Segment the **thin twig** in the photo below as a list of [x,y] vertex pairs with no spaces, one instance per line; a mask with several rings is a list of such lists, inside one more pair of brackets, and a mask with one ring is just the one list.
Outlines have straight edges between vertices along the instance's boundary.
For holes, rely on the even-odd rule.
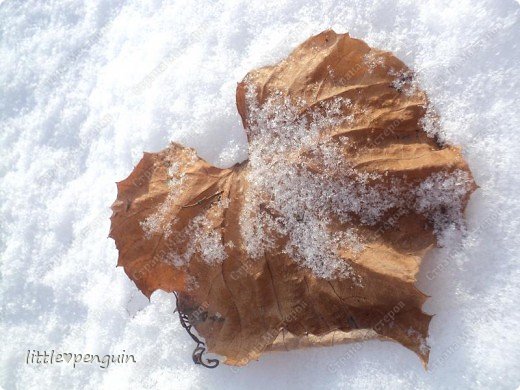
[[219,365],[220,361],[217,359],[204,359],[204,354],[206,351],[206,347],[205,343],[198,338],[191,330],[193,326],[189,323],[189,319],[186,314],[182,313],[179,307],[179,302],[178,295],[175,291],[174,293],[176,300],[176,309],[175,311],[179,313],[179,318],[181,325],[187,332],[190,336],[197,344],[193,352],[192,357],[193,360],[196,365],[201,365],[207,368],[215,368]]

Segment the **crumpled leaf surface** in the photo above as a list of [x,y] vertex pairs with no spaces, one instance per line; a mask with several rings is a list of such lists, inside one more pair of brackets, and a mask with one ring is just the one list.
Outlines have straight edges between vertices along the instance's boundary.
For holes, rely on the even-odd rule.
[[390,53],[374,49],[348,35],[326,31],[303,42],[285,61],[250,72],[237,87],[237,105],[249,142],[249,160],[228,169],[217,168],[198,157],[193,150],[174,143],[159,153],[146,153],[128,178],[117,183],[118,195],[114,204],[110,236],[115,240],[119,253],[118,263],[148,298],[157,289],[179,293],[179,307],[204,339],[210,351],[224,357],[227,364],[243,365],[268,350],[281,350],[376,338],[395,340],[419,355],[424,363],[428,360],[429,348],[426,341],[431,316],[421,310],[426,298],[414,285],[422,259],[446,227],[461,224],[463,211],[475,184],[458,148],[440,144],[426,133],[436,126],[435,115],[429,114],[427,96],[415,84],[410,70]]

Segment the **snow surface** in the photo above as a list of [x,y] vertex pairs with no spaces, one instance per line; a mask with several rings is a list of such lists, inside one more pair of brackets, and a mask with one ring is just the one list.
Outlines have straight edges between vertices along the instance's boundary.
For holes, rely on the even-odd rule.
[[[515,389],[520,383],[519,281],[520,231],[520,124],[518,112],[520,89],[520,11],[517,1],[315,1],[229,1],[221,2],[101,1],[21,2],[0,0],[0,181],[1,320],[0,387],[11,388],[236,388],[478,388]],[[330,27],[365,40],[369,45],[392,51],[418,73],[419,82],[440,114],[444,138],[461,146],[480,189],[474,193],[467,210],[468,232],[462,237],[446,235],[443,248],[433,251],[424,262],[418,287],[431,296],[424,309],[435,315],[430,325],[430,370],[424,371],[416,355],[396,343],[373,341],[335,347],[268,354],[240,370],[222,366],[213,371],[197,367],[191,361],[192,342],[173,315],[174,296],[156,292],[149,303],[120,269],[116,268],[117,250],[108,236],[110,205],[117,195],[114,182],[127,176],[145,151],[159,151],[172,140],[195,148],[202,157],[220,166],[229,166],[247,157],[246,139],[235,106],[235,84],[252,68],[277,61],[309,36]],[[137,363],[112,365],[105,369],[90,364],[26,365],[27,349],[82,353],[119,354],[124,350],[136,357]]]

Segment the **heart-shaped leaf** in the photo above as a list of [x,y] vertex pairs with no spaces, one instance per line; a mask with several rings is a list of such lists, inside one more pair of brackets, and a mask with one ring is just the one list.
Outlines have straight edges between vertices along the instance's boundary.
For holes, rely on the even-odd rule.
[[445,227],[461,224],[464,209],[475,184],[458,148],[440,144],[425,131],[436,126],[435,115],[431,115],[425,93],[418,88],[409,69],[391,53],[374,49],[348,35],[326,31],[307,40],[279,64],[251,71],[237,87],[237,105],[249,142],[249,160],[228,169],[217,169],[198,157],[193,150],[174,143],[160,153],[146,153],[129,177],[118,184],[118,196],[113,208],[111,234],[119,251],[119,264],[147,297],[158,289],[177,293],[179,311],[206,341],[209,351],[222,355],[228,364],[243,365],[265,351],[324,345],[374,338],[396,340],[416,353],[427,363],[429,351],[426,341],[431,316],[421,310],[426,297],[414,285],[422,259]]

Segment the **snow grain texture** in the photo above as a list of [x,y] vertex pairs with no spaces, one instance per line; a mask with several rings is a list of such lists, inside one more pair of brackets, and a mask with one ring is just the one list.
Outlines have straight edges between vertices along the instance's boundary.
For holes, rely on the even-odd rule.
[[[144,1],[71,1],[46,5],[37,1],[0,3],[0,143],[3,156],[0,166],[1,329],[4,339],[1,357],[0,383],[5,389],[48,387],[95,388],[259,388],[284,386],[288,388],[516,388],[520,383],[519,313],[517,309],[520,245],[519,156],[520,32],[518,3],[511,1],[369,1],[348,3],[334,0],[273,2],[217,1],[201,7],[180,2]],[[480,188],[472,197],[467,210],[467,233],[444,236],[443,247],[433,252],[424,262],[418,287],[432,296],[424,309],[436,315],[430,325],[431,369],[424,372],[414,354],[395,344],[376,341],[327,348],[266,355],[263,360],[237,371],[227,367],[209,372],[194,367],[186,350],[193,347],[178,323],[172,322],[173,297],[157,292],[148,304],[121,270],[114,267],[117,251],[108,236],[110,205],[116,194],[114,181],[124,178],[145,151],[159,151],[171,140],[193,147],[203,158],[224,167],[247,158],[247,144],[234,104],[235,84],[248,70],[283,58],[296,44],[329,27],[362,39],[370,45],[392,51],[416,72],[419,80],[441,117],[442,138],[461,147]],[[54,349],[84,353],[134,353],[139,363],[102,369],[88,365],[72,367],[25,365],[26,349]]]

